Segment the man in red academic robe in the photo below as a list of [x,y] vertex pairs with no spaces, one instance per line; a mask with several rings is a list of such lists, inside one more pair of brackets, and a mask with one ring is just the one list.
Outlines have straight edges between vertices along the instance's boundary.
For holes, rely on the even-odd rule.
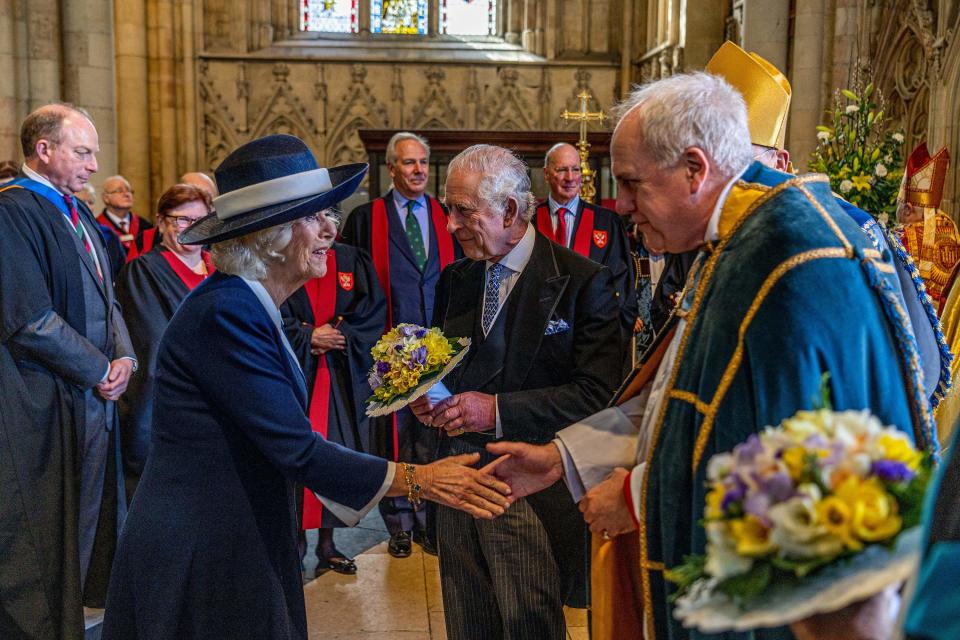
[[[410,132],[399,132],[389,140],[386,153],[388,169],[393,180],[393,188],[384,195],[354,209],[346,220],[342,232],[342,242],[362,249],[371,256],[381,286],[387,297],[387,320],[385,330],[404,322],[428,327],[433,314],[435,288],[444,267],[462,256],[459,244],[446,230],[446,212],[438,200],[426,194],[429,172],[429,147],[426,140]],[[405,408],[385,420],[375,420],[371,429],[374,435],[373,452],[393,460],[402,459],[422,464],[434,459],[437,448],[437,434],[419,423]],[[396,557],[410,556],[412,538],[430,552],[436,552],[433,537],[428,530],[426,515],[423,511],[415,512],[405,497],[383,499],[380,510],[391,537],[388,551]]]
[[[545,158],[544,177],[550,189],[548,198],[538,204],[535,216],[536,229],[553,241],[609,268],[613,274],[620,310],[621,334],[625,347],[632,337],[638,314],[637,297],[635,291],[635,276],[629,242],[623,223],[615,212],[582,200],[579,193],[583,178],[578,150],[568,143],[558,143],[548,151]],[[628,357],[624,362],[625,372],[633,363]],[[629,350],[625,348],[624,353],[629,355]]]
[[120,174],[106,179],[103,184],[103,200],[106,207],[97,218],[98,222],[107,227],[118,236],[125,251],[129,254],[131,246],[141,233],[154,227],[149,221],[133,213],[134,201],[134,192],[128,181]]

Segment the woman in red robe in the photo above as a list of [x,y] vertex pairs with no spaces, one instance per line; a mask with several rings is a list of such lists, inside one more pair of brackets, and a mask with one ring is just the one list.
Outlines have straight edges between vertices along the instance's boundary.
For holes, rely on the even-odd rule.
[[149,448],[157,349],[166,326],[183,299],[214,270],[209,254],[199,246],[179,244],[177,237],[187,227],[210,213],[213,205],[207,192],[191,185],[179,184],[167,190],[159,199],[157,213],[157,228],[162,240],[151,250],[125,265],[117,279],[117,294],[140,365],[138,373],[132,377],[127,391],[118,403],[121,427],[124,469],[128,499],[132,496],[143,470]]

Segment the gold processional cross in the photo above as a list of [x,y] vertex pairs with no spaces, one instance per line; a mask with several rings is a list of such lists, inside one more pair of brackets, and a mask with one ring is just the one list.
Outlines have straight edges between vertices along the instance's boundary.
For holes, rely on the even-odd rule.
[[596,194],[595,173],[589,165],[589,151],[590,145],[587,140],[587,123],[591,121],[603,121],[608,117],[603,111],[593,112],[588,111],[588,102],[592,97],[585,89],[577,96],[580,100],[580,112],[575,112],[564,110],[561,114],[561,118],[568,121],[579,121],[579,140],[577,144],[581,164],[582,176],[582,184],[580,190],[580,197],[589,202],[593,202]]

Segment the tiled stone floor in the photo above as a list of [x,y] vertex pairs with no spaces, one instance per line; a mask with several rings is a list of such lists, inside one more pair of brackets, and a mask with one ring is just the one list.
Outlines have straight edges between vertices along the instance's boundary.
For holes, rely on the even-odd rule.
[[[424,553],[415,544],[410,558],[397,559],[387,554],[387,543],[383,542],[356,557],[358,572],[354,577],[328,572],[307,583],[304,588],[310,639],[341,640],[445,640],[444,615],[437,558]],[[566,611],[569,640],[584,640],[588,639],[586,611],[570,609]]]
[[[304,563],[304,591],[310,639],[337,640],[445,640],[444,615],[437,558],[423,553],[418,545],[413,545],[413,553],[409,558],[397,559],[388,554],[386,542],[388,535],[375,509],[356,528],[336,531],[334,540],[341,551],[355,556],[358,572],[353,576],[345,576],[329,571],[315,578],[316,559],[314,553],[317,533],[308,531],[308,553]],[[587,619],[585,610],[567,609],[568,640],[588,640]],[[87,610],[88,629],[87,640],[99,640],[99,623],[102,618],[102,610]]]

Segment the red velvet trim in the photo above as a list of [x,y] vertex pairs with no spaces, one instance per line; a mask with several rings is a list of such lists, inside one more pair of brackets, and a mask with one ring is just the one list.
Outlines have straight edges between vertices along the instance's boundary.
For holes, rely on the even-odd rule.
[[552,241],[556,242],[556,236],[549,213],[549,207],[545,204],[536,207],[536,227],[542,234]]
[[633,501],[631,486],[631,475],[629,472],[624,480],[623,489],[623,494],[629,514],[635,525],[639,527],[639,522],[636,516],[636,510]]
[[[327,253],[327,271],[323,277],[309,280],[304,286],[314,315],[315,326],[321,326],[333,320],[336,309],[337,283],[335,250],[331,248]],[[326,355],[320,355],[318,359],[317,370],[308,413],[313,431],[326,438],[328,433],[329,398],[331,381]],[[304,489],[303,512],[301,527],[305,530],[321,527],[323,508],[322,504],[309,489]]]
[[446,217],[440,204],[437,200],[428,197],[431,210],[431,217],[435,230],[438,243],[438,254],[441,272],[448,265],[453,262],[454,257],[453,240],[451,234],[447,231],[446,224]]
[[387,299],[387,315],[385,331],[392,327],[392,298],[390,286],[389,263],[389,250],[388,243],[389,235],[388,218],[384,198],[373,199],[372,209],[371,253],[378,279]]
[[178,277],[184,284],[191,291],[216,270],[207,251],[201,251],[201,257],[207,269],[207,275],[197,273],[193,271],[171,251],[163,251],[162,255]]
[[594,227],[594,213],[592,209],[583,205],[582,210],[580,223],[575,236],[573,246],[573,250],[582,256],[589,258],[591,244]]

